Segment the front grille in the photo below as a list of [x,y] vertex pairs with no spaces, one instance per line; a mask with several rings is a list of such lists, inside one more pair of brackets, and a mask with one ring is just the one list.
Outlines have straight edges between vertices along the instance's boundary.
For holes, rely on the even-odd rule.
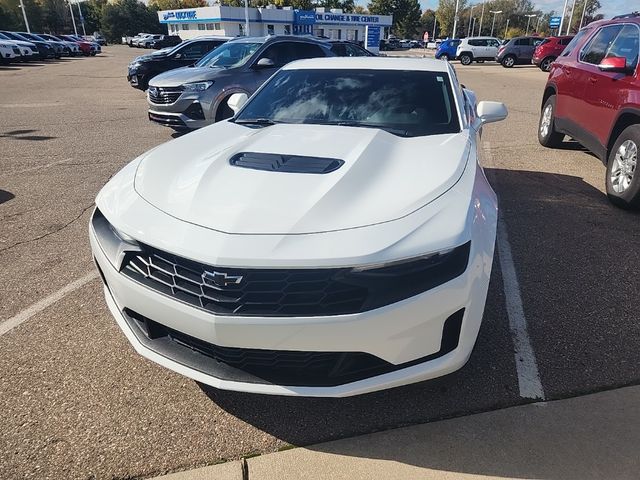
[[325,387],[340,385],[391,372],[430,361],[451,352],[457,348],[464,315],[464,309],[455,312],[444,321],[440,351],[396,366],[373,355],[362,352],[331,352],[274,350],[218,346],[162,325],[129,309],[123,311],[125,319],[140,342],[150,349],[188,367],[223,380],[252,383],[273,384],[292,386]]
[[149,87],[149,99],[151,103],[158,104],[171,104],[175,102],[183,92],[183,87]]
[[141,284],[193,306],[218,314],[227,315],[303,316],[337,315],[360,311],[367,299],[368,291],[365,287],[347,283],[345,276],[351,269],[236,269],[213,267],[189,260],[148,247],[144,247],[144,252],[130,252],[123,264],[122,273]]

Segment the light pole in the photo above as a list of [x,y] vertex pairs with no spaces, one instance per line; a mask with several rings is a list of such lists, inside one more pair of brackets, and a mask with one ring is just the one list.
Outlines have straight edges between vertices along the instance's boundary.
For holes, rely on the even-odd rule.
[[485,5],[485,2],[483,2],[482,5],[481,15],[480,20],[478,36],[481,36],[482,34],[482,28]]
[[30,29],[26,13],[24,5],[22,0],[20,0],[20,7],[21,7],[25,23],[26,28],[28,33],[30,33]]
[[244,0],[244,5],[245,25],[245,36],[249,36],[250,35],[249,30],[249,17],[248,4],[248,0]]
[[580,23],[579,30],[582,28],[586,11],[587,4],[589,3],[589,0],[584,0],[584,3],[582,15]]
[[74,15],[72,7],[71,0],[68,0],[68,2],[70,10],[73,26],[75,35],[77,36],[77,30]]
[[575,8],[576,0],[574,0],[573,3],[571,10],[571,13],[567,29],[566,33],[568,36],[571,28],[571,27],[573,16]]
[[560,24],[558,31],[558,34],[561,36],[564,23],[564,18],[565,18],[568,0],[565,0]]
[[538,16],[538,18],[536,28],[536,33],[539,32],[539,28],[540,22],[542,18],[542,15]]
[[498,13],[499,14],[502,13],[502,10],[497,10],[499,11],[489,11],[489,13],[493,14],[493,18],[491,31],[490,36],[493,36],[494,29],[496,17]]
[[475,6],[476,5],[472,5],[470,8],[470,13],[468,30],[467,37],[471,36],[471,25],[473,17],[473,10]]
[[511,19],[507,18],[504,37],[506,40],[509,24],[509,20]]
[[437,16],[434,15],[434,21],[433,36],[433,40],[435,43],[436,34]]
[[530,19],[535,17],[538,15],[532,14],[526,14],[528,15],[524,15],[529,19],[527,21],[526,34],[524,34],[528,36],[529,32]]
[[85,37],[86,35],[84,20],[80,5],[80,1],[78,0],[77,1],[77,5],[79,12],[79,16],[81,23],[83,34]]
[[455,13],[454,18],[454,22],[453,29],[452,38],[456,38],[457,24],[458,20],[459,6],[459,0],[456,0]]

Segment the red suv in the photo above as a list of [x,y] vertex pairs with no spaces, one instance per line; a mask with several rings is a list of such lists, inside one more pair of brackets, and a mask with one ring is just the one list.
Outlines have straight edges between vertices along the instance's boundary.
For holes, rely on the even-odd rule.
[[606,165],[606,189],[609,199],[618,206],[629,208],[640,208],[640,175],[637,171],[638,153],[640,146],[640,70],[639,66],[640,46],[640,12],[592,23],[580,30],[551,67],[543,97],[538,133],[539,142],[546,147],[559,146],[567,134],[597,155]]
[[573,38],[573,36],[559,36],[555,37],[550,37],[546,38],[535,48],[532,60],[532,63],[537,66],[542,70],[546,72],[550,72],[551,65],[563,51]]

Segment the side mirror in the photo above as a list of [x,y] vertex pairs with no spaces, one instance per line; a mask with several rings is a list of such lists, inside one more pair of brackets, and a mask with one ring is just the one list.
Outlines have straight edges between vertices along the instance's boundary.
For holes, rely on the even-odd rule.
[[506,107],[502,102],[482,101],[477,104],[477,114],[481,124],[496,122],[504,120],[509,115]]
[[184,56],[180,53],[178,53],[174,55],[174,59],[176,59],[177,60],[182,58]]
[[236,93],[232,94],[226,104],[231,108],[235,116],[238,112],[247,101],[248,97],[246,93]]
[[607,72],[629,74],[633,73],[632,69],[627,67],[626,57],[609,57],[602,60],[598,67],[602,71]]
[[254,66],[254,68],[260,69],[267,68],[271,68],[275,67],[275,64],[273,60],[269,58],[260,58]]

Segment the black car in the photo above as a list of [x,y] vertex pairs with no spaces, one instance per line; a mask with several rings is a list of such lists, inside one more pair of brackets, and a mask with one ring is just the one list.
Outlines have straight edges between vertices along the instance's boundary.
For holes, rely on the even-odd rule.
[[159,74],[173,69],[192,65],[202,58],[206,54],[229,40],[231,37],[197,37],[197,38],[183,42],[173,48],[161,50],[148,55],[144,55],[136,58],[129,64],[127,78],[132,87],[137,88],[142,90],[146,90],[150,79]]
[[161,39],[150,42],[150,48],[157,49],[161,49],[176,46],[182,43],[182,39],[176,35],[164,35]]
[[515,37],[502,44],[499,49],[495,60],[506,68],[510,68],[519,64],[531,64],[535,48],[545,39],[541,37],[531,36],[522,36],[520,37]]
[[336,56],[343,57],[352,57],[371,56],[375,56],[375,55],[357,44],[349,41],[333,40],[329,42],[331,45],[331,50]]
[[10,39],[29,42],[35,44],[38,50],[39,55],[41,60],[48,59],[53,59],[58,57],[57,53],[53,46],[48,42],[40,40],[36,40],[22,36],[15,32],[4,31],[0,31],[2,34]]

